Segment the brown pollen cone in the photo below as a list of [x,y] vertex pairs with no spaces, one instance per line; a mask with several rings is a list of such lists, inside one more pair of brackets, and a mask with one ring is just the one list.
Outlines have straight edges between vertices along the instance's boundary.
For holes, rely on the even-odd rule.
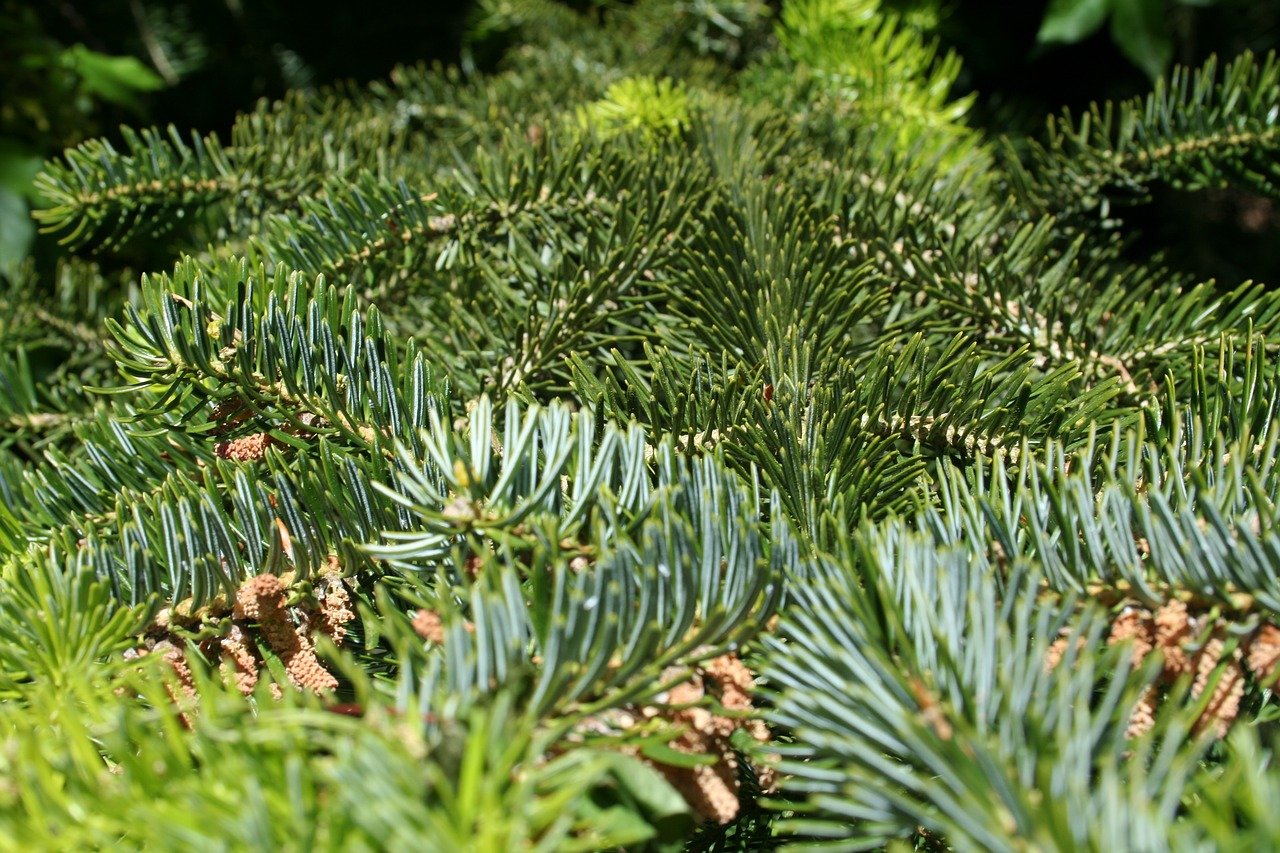
[[416,612],[412,621],[412,627],[417,634],[424,639],[437,645],[442,645],[445,640],[444,624],[439,614],[432,610],[421,609]]
[[263,432],[243,436],[239,438],[221,441],[215,445],[215,454],[221,458],[239,461],[254,461],[262,459],[267,449],[274,441],[270,434]]
[[259,679],[259,661],[242,629],[234,624],[226,636],[220,642],[224,662],[234,667],[236,687],[244,696],[252,693]]
[[[1154,651],[1158,651],[1163,665],[1156,683],[1146,689],[1132,713],[1127,732],[1133,738],[1152,730],[1164,687],[1184,676],[1192,676],[1191,697],[1198,699],[1212,686],[1212,691],[1196,724],[1197,730],[1211,729],[1219,737],[1223,737],[1239,714],[1248,671],[1264,682],[1271,677],[1280,658],[1280,629],[1266,623],[1245,642],[1226,656],[1225,623],[1208,623],[1205,616],[1192,614],[1184,601],[1173,599],[1153,611],[1135,606],[1126,607],[1113,621],[1108,643],[1130,641],[1133,645],[1133,664],[1138,666]],[[1067,641],[1059,638],[1046,652],[1046,666],[1051,669],[1061,662]]]
[[338,684],[336,678],[324,668],[315,654],[314,646],[306,630],[306,623],[296,626],[292,624],[285,606],[286,592],[279,578],[268,573],[248,579],[238,591],[234,613],[236,618],[257,621],[261,632],[268,645],[281,659],[290,678],[297,686],[319,692],[336,688]]
[[[691,754],[715,756],[715,763],[688,768],[650,762],[684,798],[702,819],[722,824],[732,821],[739,813],[739,760],[730,740],[736,730],[743,727],[758,742],[766,742],[771,738],[762,720],[718,713],[706,707],[704,700],[711,698],[727,712],[751,713],[754,709],[751,698],[754,687],[753,673],[731,652],[707,662],[687,681],[672,688],[667,695],[664,708],[656,709],[658,714],[684,729],[669,745],[674,749]],[[761,786],[767,790],[773,782],[772,772],[766,767],[759,774]]]
[[1195,639],[1195,624],[1184,601],[1172,600],[1162,607],[1154,614],[1155,634],[1155,645],[1162,652],[1165,662],[1164,670],[1166,677],[1189,673],[1194,670],[1193,662],[1184,648],[1185,644]]
[[[177,695],[172,686],[165,686],[171,700],[180,708],[183,703],[180,698],[189,703],[196,699],[197,695],[194,684],[194,676],[186,657],[183,645],[180,640],[176,643],[164,640],[156,644],[152,651],[160,653],[165,661],[173,670],[177,677],[178,688],[183,696]],[[179,716],[184,727],[190,729],[193,725],[192,716],[183,710]]]
[[[1228,659],[1214,687],[1208,703],[1197,722],[1197,730],[1203,730],[1212,727],[1218,737],[1224,737],[1237,716],[1245,685],[1244,671],[1241,665],[1241,652],[1237,647]],[[1207,641],[1195,658],[1196,674],[1191,694],[1197,698],[1205,692],[1219,665],[1223,662],[1224,641],[1217,636]]]
[[1264,625],[1251,637],[1246,646],[1247,654],[1247,666],[1256,678],[1265,685],[1270,685],[1275,679],[1277,662],[1280,662],[1280,628],[1268,623]]
[[342,645],[347,633],[346,625],[356,617],[351,607],[350,596],[341,578],[332,578],[319,602],[320,629],[332,639],[336,645]]

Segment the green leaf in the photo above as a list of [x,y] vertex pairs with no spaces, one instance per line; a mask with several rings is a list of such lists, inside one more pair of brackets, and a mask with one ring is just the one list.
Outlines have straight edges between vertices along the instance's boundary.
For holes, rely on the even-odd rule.
[[1159,77],[1167,68],[1173,56],[1172,39],[1166,24],[1163,0],[1114,0],[1115,5],[1111,25],[1112,37],[1123,53],[1152,79]]
[[1109,11],[1111,0],[1055,0],[1049,5],[1037,36],[1037,43],[1074,43],[1082,40],[1098,30],[1105,20]]
[[608,838],[610,842],[624,849],[639,845],[652,839],[655,834],[653,827],[641,816],[621,806],[612,806],[604,809],[592,810],[589,801],[585,807],[588,812],[589,822],[593,829]]
[[683,838],[692,827],[694,821],[689,805],[684,799],[658,771],[634,757],[621,754],[609,755],[610,770],[622,793],[632,800],[648,818],[656,833],[656,841],[677,841]]
[[81,77],[84,88],[88,93],[104,100],[133,108],[138,106],[136,96],[138,92],[154,91],[164,87],[164,80],[135,57],[123,56],[110,56],[90,50],[82,45],[76,45],[66,50],[63,62]]
[[716,756],[683,752],[661,743],[654,742],[642,745],[640,751],[645,757],[658,763],[675,767],[688,768],[713,764],[717,761]]

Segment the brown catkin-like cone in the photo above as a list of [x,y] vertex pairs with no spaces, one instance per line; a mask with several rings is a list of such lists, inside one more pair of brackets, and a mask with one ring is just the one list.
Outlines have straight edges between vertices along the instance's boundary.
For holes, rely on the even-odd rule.
[[[187,661],[184,649],[180,642],[176,644],[167,640],[161,640],[152,651],[160,653],[165,661],[175,672],[181,696],[177,695],[171,686],[165,686],[171,700],[181,708],[184,700],[189,703],[197,697],[194,682],[194,676]],[[193,719],[187,712],[183,711],[178,715],[184,727],[188,729],[193,727]]]
[[437,612],[423,609],[416,612],[412,622],[413,629],[422,638],[437,645],[442,645],[445,640],[445,634],[443,621]]
[[1277,664],[1280,660],[1280,628],[1268,623],[1259,628],[1247,644],[1247,664],[1249,669],[1258,680],[1269,686],[1275,677]]
[[1046,648],[1044,664],[1046,672],[1052,672],[1072,650],[1073,638],[1074,640],[1074,651],[1078,654],[1086,647],[1086,641],[1084,637],[1077,635],[1072,635],[1068,630],[1064,629],[1063,633]]
[[1131,714],[1126,733],[1129,738],[1136,738],[1145,734],[1155,726],[1155,717],[1159,695],[1159,691],[1154,685],[1150,685],[1146,689]]
[[[1173,598],[1153,612],[1137,607],[1127,607],[1113,622],[1109,642],[1132,641],[1135,667],[1154,650],[1160,651],[1163,665],[1158,681],[1146,690],[1132,713],[1127,732],[1130,737],[1138,737],[1152,729],[1163,686],[1171,684],[1184,675],[1193,675],[1192,697],[1201,698],[1220,665],[1222,670],[1196,726],[1199,731],[1210,729],[1219,737],[1223,737],[1239,714],[1248,671],[1261,680],[1270,679],[1280,661],[1280,629],[1270,624],[1263,625],[1224,662],[1222,653],[1226,647],[1219,625],[1197,652],[1193,645],[1211,627],[1190,613],[1185,602]],[[1050,669],[1057,663],[1065,649],[1065,645],[1049,651]]]
[[[778,789],[778,785],[779,781],[777,769],[770,764],[762,764],[760,765],[755,765],[757,784],[760,791],[769,794],[776,793]],[[771,760],[776,761],[779,757],[776,753]]]
[[[676,750],[692,754],[715,756],[716,762],[689,768],[655,765],[702,819],[724,824],[732,821],[739,812],[739,760],[730,739],[737,729],[744,728],[759,742],[765,743],[771,738],[762,719],[716,713],[698,704],[710,694],[727,712],[751,713],[754,709],[751,697],[754,689],[754,674],[736,655],[729,653],[707,662],[690,679],[671,688],[666,698],[667,712],[658,712],[685,730],[669,745]],[[763,768],[758,776],[761,786],[767,789],[775,778],[771,769]]]
[[675,685],[668,691],[666,703],[674,706],[691,704],[700,701],[705,695],[701,676],[696,673],[687,680]]
[[178,678],[178,682],[184,694],[190,697],[195,697],[194,677],[187,660],[182,646],[168,641],[162,641],[156,645],[155,650],[161,652],[164,659],[173,669]]
[[[659,770],[702,820],[725,824],[737,817],[740,806],[740,759],[730,740],[738,729],[745,729],[757,742],[766,743],[771,739],[766,725],[759,718],[746,716],[754,711],[751,696],[755,678],[749,668],[733,654],[727,654],[705,663],[685,679],[671,686],[655,705],[629,706],[600,713],[585,721],[581,730],[599,733],[625,731],[638,724],[652,724],[661,719],[675,727],[676,733],[667,746],[679,752],[715,759],[711,763],[690,767],[668,765],[641,755],[635,747],[623,745],[622,749]],[[776,777],[772,767],[759,767],[756,776],[762,790],[771,790]],[[432,628],[440,617],[419,612],[414,627]],[[683,673],[672,666],[662,673],[662,681],[670,682]]]
[[267,449],[274,441],[268,433],[263,432],[248,435],[235,439],[218,442],[215,446],[215,454],[222,458],[238,461],[254,461],[262,459]]
[[[1107,642],[1112,645],[1127,641],[1132,642],[1132,665],[1137,668],[1156,645],[1156,629],[1151,611],[1135,607],[1126,607],[1114,622]],[[1155,716],[1160,694],[1156,686],[1150,685],[1145,690],[1131,713],[1126,733],[1129,738],[1137,738],[1151,730],[1155,724]]]
[[257,621],[263,636],[269,646],[281,659],[290,678],[297,686],[320,692],[337,688],[337,680],[319,661],[305,626],[293,626],[285,607],[285,588],[278,578],[268,573],[250,579],[243,584],[237,594],[235,615],[239,618]]
[[1044,665],[1047,672],[1051,672],[1056,669],[1061,662],[1067,651],[1069,643],[1068,639],[1064,637],[1058,637],[1046,648]]
[[483,558],[478,555],[472,555],[467,557],[464,561],[463,567],[468,579],[475,580],[480,574],[483,568],[484,564]]
[[1194,623],[1188,613],[1186,604],[1175,599],[1167,603],[1156,612],[1154,617],[1155,629],[1155,645],[1163,654],[1165,663],[1164,670],[1166,677],[1173,677],[1192,672],[1194,668],[1191,658],[1184,649],[1184,645],[1194,637]]
[[319,693],[335,689],[339,686],[337,679],[320,662],[314,651],[314,647],[304,628],[300,626],[295,630],[296,643],[289,652],[279,652],[285,664],[286,671],[293,682],[300,687]]
[[211,420],[221,423],[227,420],[232,416],[241,412],[245,409],[243,403],[239,398],[229,398],[218,403],[213,410],[211,414]]
[[1128,607],[1113,622],[1108,641],[1109,645],[1129,640],[1133,642],[1133,666],[1139,665],[1153,649],[1156,643],[1155,630],[1151,613],[1146,610],[1134,607]]
[[259,662],[244,633],[238,625],[233,625],[227,635],[220,642],[223,659],[234,667],[236,687],[244,696],[252,693],[259,679]]
[[236,602],[233,612],[234,618],[262,621],[264,612],[276,612],[284,606],[285,588],[277,576],[269,574],[261,574],[246,580],[237,591]]
[[347,631],[345,626],[356,617],[350,606],[350,595],[341,579],[332,578],[319,603],[320,629],[332,639],[336,645],[341,645],[345,639]]
[[[1197,723],[1197,728],[1202,730],[1212,726],[1218,737],[1224,737],[1237,716],[1245,685],[1244,672],[1240,665],[1240,653],[1238,648],[1228,660],[1216,684],[1206,707]],[[1222,654],[1225,644],[1219,637],[1212,637],[1195,658],[1196,675],[1191,694],[1197,698],[1203,694],[1222,659]]]
[[739,809],[737,766],[736,756],[730,751],[729,755],[713,765],[701,765],[690,769],[657,764],[657,768],[697,814],[705,820],[727,825],[737,816]]
[[755,685],[753,674],[735,654],[730,653],[711,660],[704,667],[705,672],[717,687],[721,704],[727,709],[747,711],[753,709],[751,698]]

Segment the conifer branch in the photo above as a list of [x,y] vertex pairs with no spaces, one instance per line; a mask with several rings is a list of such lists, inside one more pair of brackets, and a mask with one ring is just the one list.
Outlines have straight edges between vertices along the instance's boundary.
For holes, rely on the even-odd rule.
[[1280,63],[1274,53],[1259,58],[1247,52],[1224,66],[1219,74],[1217,59],[1211,59],[1198,69],[1176,68],[1167,79],[1158,80],[1154,92],[1146,98],[1094,107],[1078,120],[1068,113],[1050,122],[1048,142],[1034,147],[1030,173],[1015,172],[1015,185],[1032,209],[1074,220],[1097,212],[1105,221],[1111,199],[1140,202],[1146,198],[1147,186],[1158,179],[1187,190],[1234,183],[1271,197],[1278,191],[1273,157],[1280,144],[1280,129],[1275,106],[1280,100]]

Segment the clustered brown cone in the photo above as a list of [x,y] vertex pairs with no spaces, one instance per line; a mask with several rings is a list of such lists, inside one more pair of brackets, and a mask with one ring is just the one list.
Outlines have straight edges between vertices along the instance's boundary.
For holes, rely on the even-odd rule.
[[226,637],[220,640],[223,661],[234,669],[234,676],[237,688],[244,696],[252,693],[259,679],[259,661],[247,637],[239,625],[233,625]]
[[215,446],[215,454],[222,458],[237,461],[256,461],[263,458],[267,448],[273,444],[274,440],[269,433],[261,432],[247,435],[234,439],[220,441]]
[[1280,660],[1280,628],[1270,624],[1264,624],[1252,637],[1249,644],[1246,661],[1249,670],[1264,683],[1269,686],[1274,679],[1277,664]]
[[[176,673],[182,697],[170,691],[174,699],[195,697],[193,676],[185,654],[188,646],[177,626],[182,625],[189,630],[229,616],[234,620],[221,636],[207,637],[196,645],[205,659],[220,659],[222,671],[245,696],[253,692],[260,680],[262,664],[252,623],[257,622],[257,635],[279,656],[291,681],[299,687],[321,692],[335,688],[338,680],[321,665],[312,640],[313,628],[327,634],[339,646],[346,638],[346,625],[356,618],[336,558],[330,558],[330,569],[317,583],[317,603],[313,606],[302,604],[286,609],[286,581],[273,575],[261,575],[248,579],[238,591],[233,605],[221,597],[194,615],[183,604],[161,612],[141,647],[129,653],[130,657],[160,652]],[[273,696],[281,696],[280,685],[271,684]]]
[[438,613],[432,610],[422,609],[416,612],[412,621],[412,627],[417,634],[424,639],[437,645],[442,645],[445,640],[444,622]]
[[351,606],[350,596],[342,579],[336,576],[331,576],[325,580],[323,593],[319,599],[318,613],[320,630],[330,637],[336,645],[342,645],[346,638],[347,630],[345,626],[356,618]]
[[[753,710],[754,675],[736,655],[730,653],[706,662],[687,680],[671,688],[658,704],[626,709],[607,716],[594,728],[628,727],[640,721],[660,719],[677,727],[680,732],[668,745],[673,749],[693,755],[715,756],[715,763],[688,767],[671,766],[640,756],[663,775],[702,819],[724,824],[733,820],[739,812],[739,758],[730,740],[736,730],[745,729],[757,742],[766,743],[771,739],[763,720],[748,716]],[[757,776],[762,790],[772,789],[774,780],[772,768],[758,768]]]
[[[196,697],[194,675],[186,658],[185,645],[180,639],[170,640],[164,639],[144,647],[127,651],[124,656],[128,659],[136,659],[153,653],[161,655],[166,664],[172,669],[176,677],[177,692],[172,684],[164,686],[172,702],[180,708],[191,703]],[[192,727],[192,717],[185,711],[180,711],[179,718],[184,726],[189,729]]]
[[185,649],[183,643],[161,642],[152,651],[161,653],[164,659],[173,669],[177,676],[180,689],[188,697],[195,697],[194,676],[185,655]]
[[[414,630],[421,638],[437,645],[444,645],[446,637],[446,625],[440,614],[436,611],[426,609],[422,609],[415,612],[411,623]],[[475,628],[473,623],[468,620],[462,620],[462,626],[467,632],[474,633]]]
[[[1280,656],[1280,628],[1266,623],[1228,653],[1227,623],[1223,621],[1210,622],[1207,614],[1194,615],[1184,601],[1174,599],[1154,611],[1136,606],[1125,607],[1112,623],[1108,643],[1130,642],[1135,667],[1154,651],[1159,651],[1163,665],[1157,681],[1147,689],[1131,715],[1127,733],[1132,737],[1141,736],[1153,727],[1162,689],[1184,675],[1192,678],[1191,697],[1200,699],[1212,684],[1212,692],[1196,724],[1199,731],[1212,731],[1219,737],[1224,736],[1239,713],[1248,674],[1266,685],[1274,680]],[[1062,660],[1068,641],[1064,638],[1056,641],[1048,650],[1046,664],[1052,669]]]
[[[179,701],[179,697],[175,695],[172,687],[166,687],[171,699],[181,708],[184,704],[188,704],[195,699],[196,693],[194,683],[194,676],[185,655],[185,650],[181,644],[168,644],[163,653],[164,659],[173,669],[177,676],[179,688],[183,695],[185,702]],[[183,725],[188,729],[192,728],[193,723],[191,715],[186,711],[180,711],[179,717]]]
[[315,654],[314,645],[307,630],[309,620],[303,619],[301,624],[293,625],[286,607],[286,589],[278,577],[270,574],[262,574],[249,579],[238,590],[233,613],[236,619],[256,621],[263,637],[272,650],[280,657],[291,680],[297,686],[319,692],[336,688],[338,683],[335,677],[324,668]]

